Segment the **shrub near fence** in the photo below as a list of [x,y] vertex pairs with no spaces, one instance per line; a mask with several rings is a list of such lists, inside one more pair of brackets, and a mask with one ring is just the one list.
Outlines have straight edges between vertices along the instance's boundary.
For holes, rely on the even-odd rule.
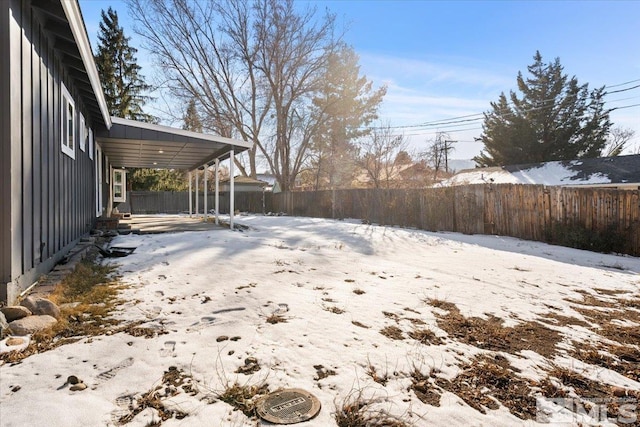
[[[329,218],[356,218],[373,223],[410,227],[432,231],[452,231],[470,234],[495,234],[607,252],[613,251],[640,256],[640,200],[638,190],[627,190],[504,184],[487,184],[443,188],[387,190],[381,189],[359,189],[277,193],[249,192],[236,192],[235,197],[235,210],[255,213],[282,212],[290,215]],[[188,193],[130,192],[131,213],[176,213],[188,211]],[[229,192],[220,193],[220,213],[229,213]],[[214,193],[208,195],[208,209],[214,209]],[[203,212],[204,196],[200,194],[199,208]]]

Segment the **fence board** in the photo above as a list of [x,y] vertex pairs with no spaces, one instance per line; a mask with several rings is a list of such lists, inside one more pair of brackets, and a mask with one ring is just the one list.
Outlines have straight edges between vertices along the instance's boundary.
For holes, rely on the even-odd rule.
[[[457,187],[401,190],[361,189],[308,192],[267,193],[259,192],[240,192],[235,194],[236,210],[256,213],[281,212],[291,215],[330,218],[357,218],[373,223],[417,228],[432,231],[454,231],[471,234],[494,234],[541,241],[558,241],[563,233],[579,232],[594,235],[613,233],[623,239],[624,252],[636,256],[640,255],[640,198],[638,190],[627,190],[504,184],[489,184]],[[188,211],[188,192],[130,192],[131,213],[176,213]],[[229,193],[220,193],[220,213],[228,213]],[[204,196],[200,193],[200,207]],[[212,193],[210,207],[214,206]]]

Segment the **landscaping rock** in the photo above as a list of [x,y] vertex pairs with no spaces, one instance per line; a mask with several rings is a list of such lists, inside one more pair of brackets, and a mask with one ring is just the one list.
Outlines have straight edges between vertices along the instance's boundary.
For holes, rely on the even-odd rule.
[[44,298],[39,297],[29,296],[19,304],[27,308],[35,315],[47,315],[59,319],[61,315],[59,307],[55,304],[49,300]]
[[70,387],[70,390],[73,391],[81,391],[86,389],[87,387],[87,385],[81,382]]
[[0,310],[0,339],[2,338],[9,333],[9,326],[3,313]]
[[51,327],[57,323],[57,321],[54,317],[47,315],[32,315],[9,323],[9,328],[14,335],[22,336],[31,334]]
[[7,322],[10,322],[32,315],[32,313],[27,307],[21,306],[8,306],[0,308],[0,312],[2,312]]
[[25,343],[25,339],[20,337],[11,337],[6,340],[6,345],[9,346],[17,346],[22,345]]

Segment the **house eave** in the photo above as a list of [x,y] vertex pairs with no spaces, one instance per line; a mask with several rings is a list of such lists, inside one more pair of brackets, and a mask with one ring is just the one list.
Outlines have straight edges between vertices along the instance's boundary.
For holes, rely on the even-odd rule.
[[90,43],[88,38],[81,11],[77,0],[61,0],[61,4],[70,27],[83,63],[96,100],[100,109],[100,112],[106,128],[109,130],[112,124],[103,90],[101,84]]

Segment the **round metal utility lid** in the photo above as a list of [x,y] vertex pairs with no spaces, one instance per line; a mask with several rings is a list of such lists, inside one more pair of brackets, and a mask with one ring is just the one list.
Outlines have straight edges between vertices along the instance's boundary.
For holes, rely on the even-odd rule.
[[300,389],[285,389],[270,393],[256,403],[256,409],[259,416],[263,419],[272,423],[279,424],[293,424],[309,420],[316,416],[320,410],[321,405],[318,399],[307,391]]

